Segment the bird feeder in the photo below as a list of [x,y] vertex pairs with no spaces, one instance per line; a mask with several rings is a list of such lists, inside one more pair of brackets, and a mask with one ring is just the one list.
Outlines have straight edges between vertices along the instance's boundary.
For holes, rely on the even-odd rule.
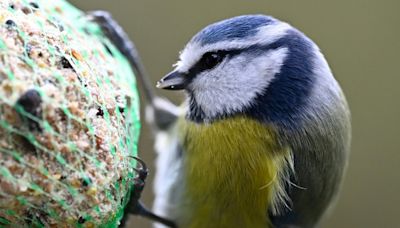
[[136,155],[139,130],[139,101],[134,75],[126,59],[103,34],[99,26],[88,18],[84,13],[63,0],[52,1],[46,0],[1,0],[0,5],[0,227],[114,227],[118,225],[129,197],[134,176],[135,161],[131,157]]

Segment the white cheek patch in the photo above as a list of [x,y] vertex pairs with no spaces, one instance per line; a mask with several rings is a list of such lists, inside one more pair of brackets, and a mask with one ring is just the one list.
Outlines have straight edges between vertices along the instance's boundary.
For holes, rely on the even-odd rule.
[[257,95],[262,93],[273,79],[280,71],[288,52],[288,48],[282,48],[271,50],[262,55],[252,56],[254,53],[243,54],[222,63],[218,66],[210,71],[206,71],[196,76],[191,85],[197,104],[201,108],[208,119],[211,119],[223,114],[231,114],[242,110],[250,106]]
[[286,35],[287,31],[293,28],[288,24],[283,22],[279,22],[279,23],[266,26],[260,27],[257,33],[253,36],[246,39],[237,39],[210,44],[203,46],[197,42],[192,42],[187,45],[180,55],[180,60],[174,65],[179,72],[187,72],[195,63],[199,61],[203,54],[212,51],[222,50],[243,49],[249,47],[253,45],[261,45],[265,46],[274,42]]

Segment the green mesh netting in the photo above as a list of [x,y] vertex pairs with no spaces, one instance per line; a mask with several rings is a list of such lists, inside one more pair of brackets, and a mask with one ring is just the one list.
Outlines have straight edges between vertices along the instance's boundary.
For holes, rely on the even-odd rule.
[[12,0],[0,0],[0,227],[116,227],[121,217],[128,199],[135,174],[132,168],[136,165],[131,156],[136,155],[139,129],[139,113],[138,98],[134,76],[127,61],[102,33],[98,26],[88,20],[82,12],[62,0]]

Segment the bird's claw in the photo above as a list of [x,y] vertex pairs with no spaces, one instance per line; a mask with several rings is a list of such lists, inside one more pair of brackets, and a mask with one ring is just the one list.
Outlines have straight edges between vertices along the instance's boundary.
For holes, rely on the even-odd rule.
[[134,181],[133,186],[133,192],[131,198],[131,206],[129,206],[129,212],[136,215],[140,214],[141,206],[142,208],[140,201],[139,202],[142,193],[145,186],[147,175],[148,177],[148,171],[149,173],[147,166],[143,160],[137,157],[131,156],[131,158],[137,161],[138,167],[134,168],[133,168],[136,173],[136,175],[133,181]]
[[[133,168],[136,173],[134,180],[133,187],[133,191],[130,199],[128,204],[126,208],[126,212],[135,215],[143,216],[152,220],[163,224],[169,227],[176,227],[175,223],[168,219],[159,216],[155,214],[149,210],[141,203],[140,198],[142,193],[145,186],[147,176],[149,171],[147,166],[143,160],[139,158],[134,156],[129,157],[137,161],[138,166],[135,168]],[[122,226],[125,222],[126,216],[121,222]]]
[[149,170],[148,170],[147,166],[143,160],[137,157],[130,157],[133,159],[137,161],[140,166],[138,168],[134,168],[135,172],[136,170],[137,176],[136,175],[135,179],[140,180],[144,183],[146,178],[147,178]]

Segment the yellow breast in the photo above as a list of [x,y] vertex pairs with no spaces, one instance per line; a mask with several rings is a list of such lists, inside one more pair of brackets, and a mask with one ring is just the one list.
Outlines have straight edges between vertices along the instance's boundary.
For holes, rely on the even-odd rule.
[[267,227],[269,223],[267,215],[268,208],[273,202],[274,195],[281,189],[279,175],[284,167],[286,159],[289,155],[289,151],[278,146],[274,130],[256,121],[243,117],[235,117],[219,121],[212,124],[198,124],[185,122],[184,155],[184,167],[185,173],[183,198],[181,207],[188,216],[179,222],[181,227],[201,228],[206,227]]

